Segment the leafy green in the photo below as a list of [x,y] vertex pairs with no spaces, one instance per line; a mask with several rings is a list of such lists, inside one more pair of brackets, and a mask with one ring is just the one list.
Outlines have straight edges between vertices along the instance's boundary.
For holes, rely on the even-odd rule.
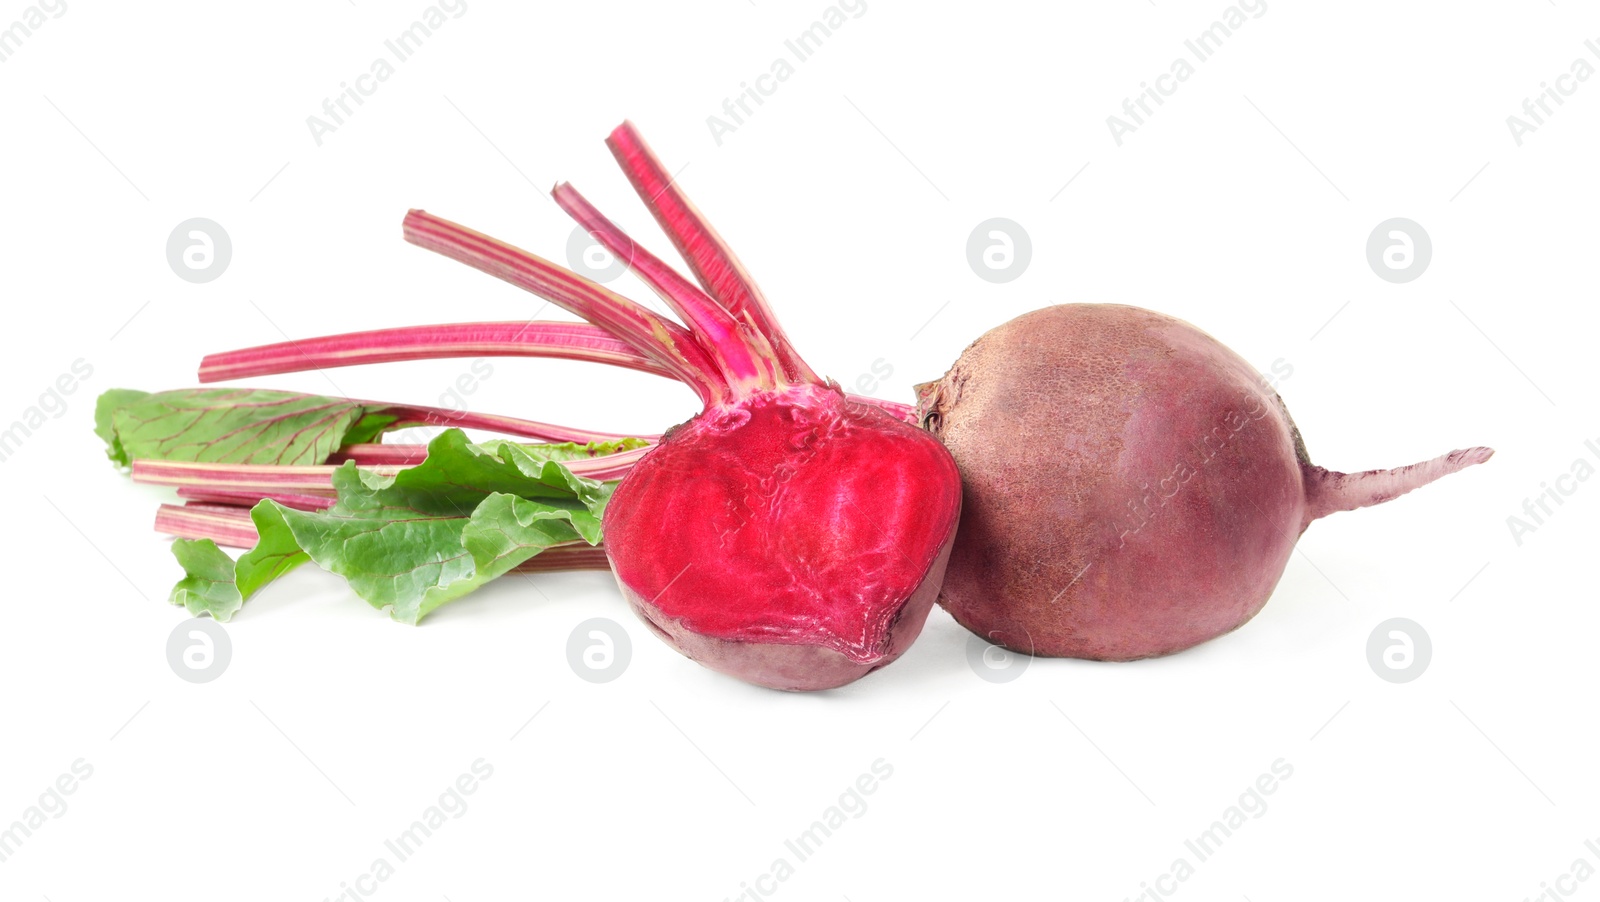
[[513,445],[535,460],[549,460],[561,462],[588,459],[649,447],[650,441],[632,437],[617,440],[587,443],[572,442],[539,444],[526,444],[497,439],[478,443],[479,447],[498,453],[499,445]]
[[96,407],[96,431],[107,444],[107,455],[119,465],[128,466],[134,458],[248,464],[321,464],[345,442],[353,427],[360,425],[363,439],[376,435],[387,423],[379,423],[359,404],[348,400],[289,392],[224,388],[175,390],[153,394],[121,389],[103,392]]
[[[343,399],[281,391],[233,389],[191,389],[154,393],[116,388],[101,394],[95,410],[95,431],[106,444],[108,457],[123,467],[135,459],[250,464],[304,465],[322,464],[343,445],[373,443],[402,420],[385,405],[367,406]],[[538,460],[576,460],[646,447],[649,443],[641,439],[631,438],[597,443],[520,444],[497,439],[482,446],[487,449],[513,443]]]
[[441,605],[465,595],[553,545],[600,541],[603,509],[615,485],[577,477],[553,458],[589,457],[603,452],[599,446],[526,446],[506,441],[473,446],[459,429],[449,429],[431,442],[425,462],[387,478],[347,463],[332,475],[339,500],[325,512],[296,511],[265,499],[251,511],[261,541],[233,563],[211,540],[175,542],[174,553],[188,575],[174,587],[170,601],[226,621],[259,589],[307,559],[345,579],[356,594],[397,621],[414,624]]
[[131,459],[122,446],[113,424],[114,415],[119,410],[133,405],[137,402],[150,396],[148,392],[124,389],[111,389],[101,394],[97,400],[95,414],[95,433],[106,443],[108,457],[122,466],[128,466]]
[[169,601],[184,607],[195,616],[205,613],[220,621],[227,621],[256,590],[311,559],[296,543],[281,514],[284,509],[272,502],[262,502],[250,513],[261,537],[257,545],[235,562],[210,539],[175,539],[171,550],[188,575],[174,586]]
[[[263,500],[250,511],[259,539],[257,546],[234,561],[211,540],[176,540],[172,551],[187,575],[173,587],[169,600],[193,613],[228,620],[261,588],[308,560],[345,578],[355,593],[399,621],[414,623],[442,604],[460,597],[555,544],[600,542],[600,517],[614,484],[579,478],[560,464],[648,446],[638,438],[596,443],[523,444],[500,439],[473,446],[460,429],[449,429],[430,442],[425,462],[386,478],[348,462],[331,477],[338,501],[326,511],[304,512]],[[322,464],[343,445],[374,442],[403,418],[386,406],[291,392],[233,389],[193,389],[155,393],[118,389],[103,393],[96,406],[95,428],[112,460],[125,467],[136,459],[282,465]]]
[[344,435],[344,444],[360,444],[377,442],[383,433],[393,427],[399,420],[398,415],[378,412],[369,412],[362,416]]

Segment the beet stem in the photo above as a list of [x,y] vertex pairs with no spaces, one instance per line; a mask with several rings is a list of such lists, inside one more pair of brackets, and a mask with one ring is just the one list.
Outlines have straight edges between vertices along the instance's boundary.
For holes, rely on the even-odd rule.
[[499,415],[413,405],[404,405],[357,401],[373,413],[383,413],[399,417],[393,428],[416,425],[488,430],[513,436],[547,442],[575,442],[580,444],[617,441],[635,437],[655,440],[654,434],[616,433],[587,430]]
[[356,365],[457,357],[512,356],[570,359],[608,364],[677,379],[674,373],[603,328],[586,322],[526,321],[442,324],[364,331],[270,344],[211,354],[204,358],[199,368],[199,381],[206,383]]
[[157,532],[185,539],[210,539],[220,546],[249,549],[259,542],[259,536],[249,516],[248,508],[235,507],[233,512],[226,510],[224,505],[190,505],[182,506],[161,504],[157,512],[154,527]]
[[698,393],[705,405],[721,404],[728,399],[728,386],[715,364],[685,328],[660,317],[632,301],[530,253],[424,211],[412,209],[404,219],[404,235],[409,242],[464,263],[542,297],[607,330],[661,364]]
[[[203,359],[199,373],[201,383],[207,383],[365,364],[490,356],[569,359],[628,368],[676,380],[678,375],[601,327],[590,323],[535,320],[426,325],[347,333],[289,341],[211,354]],[[847,393],[852,401],[880,408],[902,422],[916,423],[915,407],[900,402]]]
[[553,188],[552,195],[559,206],[642,279],[674,310],[720,368],[734,390],[773,389],[782,379],[782,364],[776,360],[772,347],[765,337],[753,329],[743,329],[729,312],[649,251],[638,245],[617,226],[595,208],[571,184],[561,183]]
[[[284,492],[298,494],[312,492],[332,492],[332,475],[339,467],[327,465],[253,465],[135,459],[131,465],[131,477],[135,483],[239,491]],[[395,466],[374,466],[361,468],[381,475],[392,476],[405,467]]]
[[[329,463],[335,464],[354,461],[358,466],[379,466],[383,465],[412,466],[422,463],[427,458],[428,446],[420,444],[355,444],[343,446],[329,458]],[[589,478],[613,478],[593,475],[597,473],[614,471],[619,468],[628,469],[632,464],[613,462],[614,455],[599,455],[585,460],[584,465],[591,467],[581,474]],[[577,464],[578,460],[562,461],[563,465]],[[609,462],[602,464],[593,464],[593,462]]]
[[190,508],[225,506],[251,506],[263,499],[270,499],[290,509],[306,511],[319,511],[330,507],[336,499],[330,495],[320,495],[210,488],[195,486],[182,486],[177,489],[177,495],[186,501]]
[[622,123],[607,139],[607,144],[633,187],[707,292],[736,318],[767,339],[790,382],[820,384],[822,380],[801,358],[778,323],[768,303],[739,260],[676,183],[630,121]]
[[[137,459],[131,463],[131,478],[139,483],[180,487],[188,486],[206,489],[300,493],[332,491],[332,476],[342,465],[264,465]],[[575,475],[596,480],[620,479],[655,445],[588,459],[564,461],[560,464]],[[408,466],[384,464],[369,465],[357,464],[361,469],[385,476],[393,476]]]

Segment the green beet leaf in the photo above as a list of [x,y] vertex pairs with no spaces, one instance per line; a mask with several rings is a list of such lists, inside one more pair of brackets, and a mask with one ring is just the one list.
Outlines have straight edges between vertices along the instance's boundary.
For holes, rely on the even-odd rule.
[[260,543],[233,563],[209,540],[175,543],[174,552],[187,575],[173,590],[170,601],[226,621],[255,592],[306,559],[344,578],[357,595],[398,621],[413,624],[443,604],[467,594],[555,544],[599,543],[602,511],[615,485],[577,477],[550,456],[588,457],[602,450],[591,446],[526,446],[506,441],[474,446],[459,429],[450,429],[430,443],[426,461],[388,478],[347,463],[333,474],[338,501],[323,512],[296,511],[264,499],[251,512]]
[[359,403],[342,399],[280,391],[222,388],[177,390],[153,394],[121,389],[102,393],[96,408],[96,431],[106,443],[108,456],[123,467],[135,459],[286,465],[321,464],[344,443],[351,428],[362,422],[363,437],[375,435],[386,425],[374,422]]
[[264,502],[252,509],[252,519],[261,537],[259,543],[235,562],[210,539],[173,541],[172,551],[188,575],[175,585],[169,598],[173,604],[183,606],[193,615],[209,614],[216,620],[227,621],[240,609],[244,601],[265,585],[307,561],[309,557],[297,544],[282,515],[286,509],[274,503]]
[[114,414],[122,408],[131,406],[151,395],[147,392],[124,389],[113,389],[102,393],[97,400],[95,412],[95,432],[106,444],[108,457],[121,466],[128,466],[131,462],[131,458],[123,447],[113,424]]

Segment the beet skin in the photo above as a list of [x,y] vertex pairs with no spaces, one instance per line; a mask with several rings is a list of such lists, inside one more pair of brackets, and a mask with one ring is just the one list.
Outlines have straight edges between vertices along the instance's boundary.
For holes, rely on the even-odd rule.
[[1299,535],[1317,516],[1380,502],[1490,456],[1490,449],[1476,448],[1397,470],[1341,475],[1312,465],[1282,401],[1249,364],[1210,336],[1183,321],[1132,306],[1072,304],[1037,310],[994,329],[969,346],[942,381],[922,388],[921,420],[953,453],[964,479],[962,516],[939,600],[962,625],[998,644],[1032,654],[1123,661],[1172,653],[1235,629],[1261,609],[1278,581]]

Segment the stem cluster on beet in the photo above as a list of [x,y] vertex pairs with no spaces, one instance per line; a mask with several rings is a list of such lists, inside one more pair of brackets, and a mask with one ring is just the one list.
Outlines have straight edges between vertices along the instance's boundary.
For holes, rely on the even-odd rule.
[[[465,263],[533,293],[583,318],[585,322],[535,320],[436,324],[372,330],[295,340],[211,354],[199,364],[199,381],[205,384],[357,365],[437,359],[503,357],[566,359],[626,368],[683,382],[708,406],[725,403],[742,392],[772,390],[795,381],[822,382],[797,353],[741,265],[670,178],[630,122],[622,124],[606,142],[694,274],[716,299],[635,243],[568,183],[553,189],[555,201],[658,294],[688,326],[667,319],[602,286],[538,256],[418,209],[404,217],[405,240]],[[305,511],[325,508],[333,502],[332,472],[345,461],[387,476],[426,457],[424,444],[361,443],[342,446],[326,465],[292,466],[134,460],[131,477],[137,482],[175,487],[185,506],[163,505],[156,520],[157,531],[184,538],[209,538],[224,546],[249,547],[256,543],[248,509],[263,498]],[[392,427],[445,426],[483,430],[532,441],[589,443],[639,438],[653,445],[660,435],[647,433],[629,435],[576,428],[513,417],[416,405],[364,402],[397,418]],[[600,480],[621,479],[649,447],[563,464],[577,475]],[[527,566],[543,570],[604,567],[604,555],[548,552]],[[916,422],[912,405],[851,394],[851,400],[876,407],[903,422]]]

